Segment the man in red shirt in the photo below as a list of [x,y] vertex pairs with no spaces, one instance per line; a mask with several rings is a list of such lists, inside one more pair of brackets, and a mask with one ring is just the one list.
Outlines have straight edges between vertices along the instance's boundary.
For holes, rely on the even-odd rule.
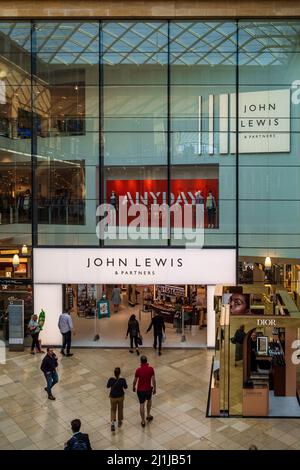
[[145,403],[147,400],[147,415],[146,420],[150,422],[154,419],[150,414],[151,407],[152,403],[152,394],[156,394],[156,383],[154,369],[147,363],[147,359],[144,355],[140,357],[141,365],[137,370],[136,368],[135,376],[133,384],[133,391],[136,392],[136,385],[138,382],[137,389],[137,393],[140,405],[141,425],[143,427],[145,427]]

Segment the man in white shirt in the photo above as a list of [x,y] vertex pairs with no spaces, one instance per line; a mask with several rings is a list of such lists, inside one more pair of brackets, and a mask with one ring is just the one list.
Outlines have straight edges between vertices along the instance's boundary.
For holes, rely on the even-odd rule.
[[[70,353],[73,324],[71,316],[71,311],[69,310],[68,312],[64,313],[61,314],[59,318],[58,325],[60,331],[63,337],[63,343],[61,351],[61,354],[65,355],[69,357],[74,355]],[[67,354],[65,354],[65,347],[66,349]]]

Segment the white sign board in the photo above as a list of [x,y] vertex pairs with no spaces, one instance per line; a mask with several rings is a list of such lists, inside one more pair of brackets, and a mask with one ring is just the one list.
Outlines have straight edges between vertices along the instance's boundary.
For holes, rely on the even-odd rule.
[[290,152],[290,89],[278,90],[239,93],[239,153],[267,153]]
[[[290,152],[290,115],[291,111],[290,104],[290,89],[243,92],[238,93],[238,125],[239,153],[241,154]],[[237,109],[236,94],[225,94],[219,94],[219,99],[213,95],[209,95],[209,104],[214,97],[217,104],[218,101],[219,106],[214,106],[208,105],[209,150],[209,154],[218,153],[223,154],[236,153],[236,140],[237,136],[236,131],[237,119],[236,115]],[[203,106],[201,97],[199,97],[199,121],[198,128],[199,132],[198,153],[202,154],[202,125],[201,123]],[[218,138],[214,138],[215,131],[209,124],[214,117],[218,108],[219,114]]]
[[135,249],[128,248],[118,249],[107,249],[35,248],[34,253],[34,276],[36,284],[57,284],[80,283],[119,284],[123,283],[132,284],[161,284],[165,283],[182,284],[228,284],[235,283],[236,269],[236,253],[234,249]]

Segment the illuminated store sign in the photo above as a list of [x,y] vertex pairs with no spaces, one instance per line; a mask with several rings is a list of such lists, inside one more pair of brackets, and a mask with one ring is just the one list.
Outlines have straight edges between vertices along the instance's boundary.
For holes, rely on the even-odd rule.
[[[238,94],[239,125],[238,144],[238,150],[240,154],[253,153],[269,153],[290,152],[290,89],[277,90],[252,92],[243,92]],[[212,154],[216,153],[227,154],[236,152],[236,113],[237,109],[236,94],[222,94],[218,97],[214,95],[209,95],[208,106],[208,153]],[[202,154],[202,98],[200,95],[199,100],[199,126],[198,153]],[[218,120],[219,118],[218,131],[219,138],[217,143],[215,137],[217,129],[214,128],[215,122],[215,110],[218,106],[219,111]]]
[[146,282],[158,284],[170,283],[185,284],[189,283],[208,284],[235,283],[235,250],[227,249],[138,249],[125,248],[91,249],[73,249],[69,248],[59,249],[53,248],[49,249],[37,248],[34,252],[34,261],[35,283],[42,283],[68,284],[77,283],[93,283],[114,284],[127,283],[142,284]]

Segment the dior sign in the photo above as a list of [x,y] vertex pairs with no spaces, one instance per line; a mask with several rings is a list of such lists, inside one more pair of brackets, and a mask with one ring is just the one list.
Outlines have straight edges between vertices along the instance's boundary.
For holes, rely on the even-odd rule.
[[[208,106],[208,153],[212,154],[216,153],[227,154],[236,152],[236,126],[237,118],[236,113],[238,108],[238,150],[240,154],[290,152],[290,89],[250,92],[243,92],[238,94],[238,107],[237,103],[236,94],[222,94],[218,97],[214,95],[209,95]],[[202,97],[199,97],[199,134],[198,149],[200,155],[202,152]],[[218,129],[213,128],[216,124],[214,112],[218,108],[219,110],[218,123]],[[219,142],[215,142],[215,134],[218,130]]]
[[276,320],[274,319],[257,319],[257,326],[270,326],[275,327],[276,325]]

